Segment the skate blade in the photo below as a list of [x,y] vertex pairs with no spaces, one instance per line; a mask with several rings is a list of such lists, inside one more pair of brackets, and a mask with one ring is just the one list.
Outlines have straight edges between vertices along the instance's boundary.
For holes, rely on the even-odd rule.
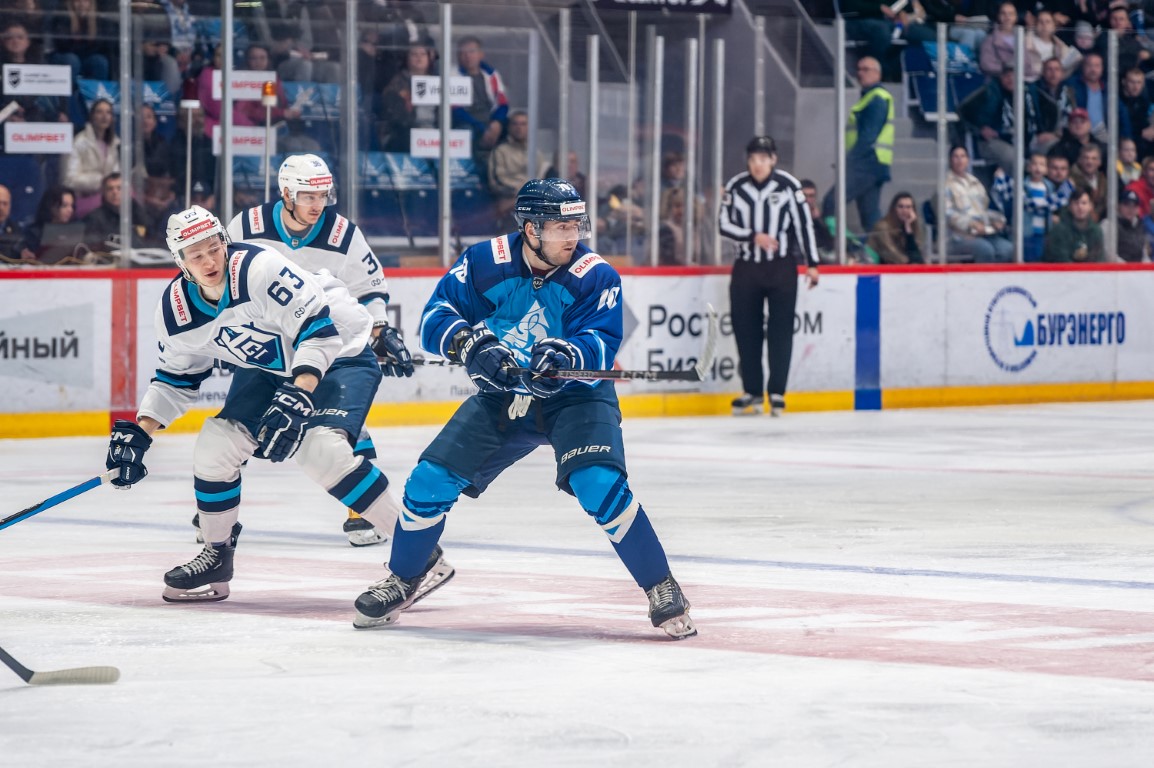
[[354,547],[365,547],[388,542],[389,538],[379,532],[375,529],[348,531],[347,534],[350,545]]
[[207,585],[198,591],[184,590],[178,588],[166,586],[161,598],[166,602],[174,603],[189,602],[208,602],[224,600],[230,595],[228,582],[221,582]]
[[353,621],[353,626],[358,629],[368,629],[390,625],[396,622],[398,615],[408,606],[404,606],[389,613],[382,617],[370,617],[358,611]]
[[757,405],[744,408],[733,407],[732,411],[734,416],[747,416],[760,415],[762,412],[762,406]]
[[669,637],[676,640],[683,640],[697,635],[698,633],[688,613],[682,615],[668,620],[660,625],[660,628],[664,630]]
[[455,576],[455,568],[449,564],[441,557],[424,577],[415,591],[411,604],[415,604],[443,586]]

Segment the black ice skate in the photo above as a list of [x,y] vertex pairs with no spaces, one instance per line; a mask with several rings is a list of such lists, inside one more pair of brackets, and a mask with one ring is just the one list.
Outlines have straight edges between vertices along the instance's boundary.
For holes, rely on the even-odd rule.
[[680,640],[695,636],[697,631],[688,613],[691,606],[673,576],[669,575],[661,582],[647,591],[649,602],[649,617],[653,626],[662,628],[670,637]]
[[350,545],[356,547],[369,546],[387,542],[388,536],[380,532],[367,520],[360,516],[354,517],[350,516],[343,524],[343,530],[348,537]]
[[770,415],[772,417],[780,417],[783,413],[785,409],[785,404],[784,397],[780,395],[770,395],[770,402],[771,406]]
[[237,522],[233,527],[229,541],[217,548],[207,543],[199,555],[187,564],[179,566],[166,573],[164,579],[166,586],[162,596],[166,602],[203,602],[225,600],[229,595],[229,582],[233,576],[233,561],[237,539],[243,526]]
[[731,401],[731,406],[733,411],[733,415],[756,415],[762,413],[763,403],[762,398],[746,393]]
[[357,613],[353,623],[356,628],[371,628],[394,623],[401,612],[441,587],[455,575],[455,569],[444,560],[441,548],[437,545],[430,556],[425,569],[420,575],[408,580],[392,574],[370,586],[368,590],[359,596],[355,602]]

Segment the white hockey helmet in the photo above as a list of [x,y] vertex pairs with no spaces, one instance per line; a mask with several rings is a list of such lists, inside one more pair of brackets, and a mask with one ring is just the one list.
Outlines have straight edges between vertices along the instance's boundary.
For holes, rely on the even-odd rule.
[[326,207],[336,204],[336,192],[331,171],[323,159],[314,154],[289,155],[281,164],[278,176],[278,187],[282,193],[287,190],[289,194],[289,201],[295,205],[297,193],[303,191],[327,192]]
[[209,211],[198,205],[193,206],[179,213],[173,214],[169,217],[166,229],[166,243],[173,257],[186,279],[192,281],[192,276],[185,267],[183,251],[186,247],[217,236],[224,244],[229,242],[226,232],[218,218]]

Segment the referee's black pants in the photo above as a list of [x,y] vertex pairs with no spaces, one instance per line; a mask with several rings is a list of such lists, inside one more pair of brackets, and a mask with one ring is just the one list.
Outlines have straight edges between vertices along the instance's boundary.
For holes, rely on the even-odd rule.
[[[731,319],[739,357],[739,366],[744,392],[759,398],[764,397],[762,357],[763,344],[767,347],[770,373],[767,384],[769,394],[781,397],[785,394],[792,351],[794,322],[798,285],[796,262],[791,258],[776,258],[767,262],[735,261],[730,284]],[[768,303],[768,323],[764,311]]]

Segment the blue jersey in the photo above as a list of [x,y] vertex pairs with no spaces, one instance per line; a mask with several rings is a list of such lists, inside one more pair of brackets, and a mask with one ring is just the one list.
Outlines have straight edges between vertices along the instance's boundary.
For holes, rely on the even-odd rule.
[[420,330],[422,348],[434,354],[447,357],[453,336],[462,330],[485,325],[511,350],[519,365],[528,365],[534,344],[546,338],[563,338],[579,350],[574,368],[601,370],[611,369],[622,338],[621,280],[615,268],[580,242],[569,265],[556,268],[543,277],[535,277],[522,252],[522,235],[515,233],[477,244],[465,250],[450,271],[440,280],[424,310]]

